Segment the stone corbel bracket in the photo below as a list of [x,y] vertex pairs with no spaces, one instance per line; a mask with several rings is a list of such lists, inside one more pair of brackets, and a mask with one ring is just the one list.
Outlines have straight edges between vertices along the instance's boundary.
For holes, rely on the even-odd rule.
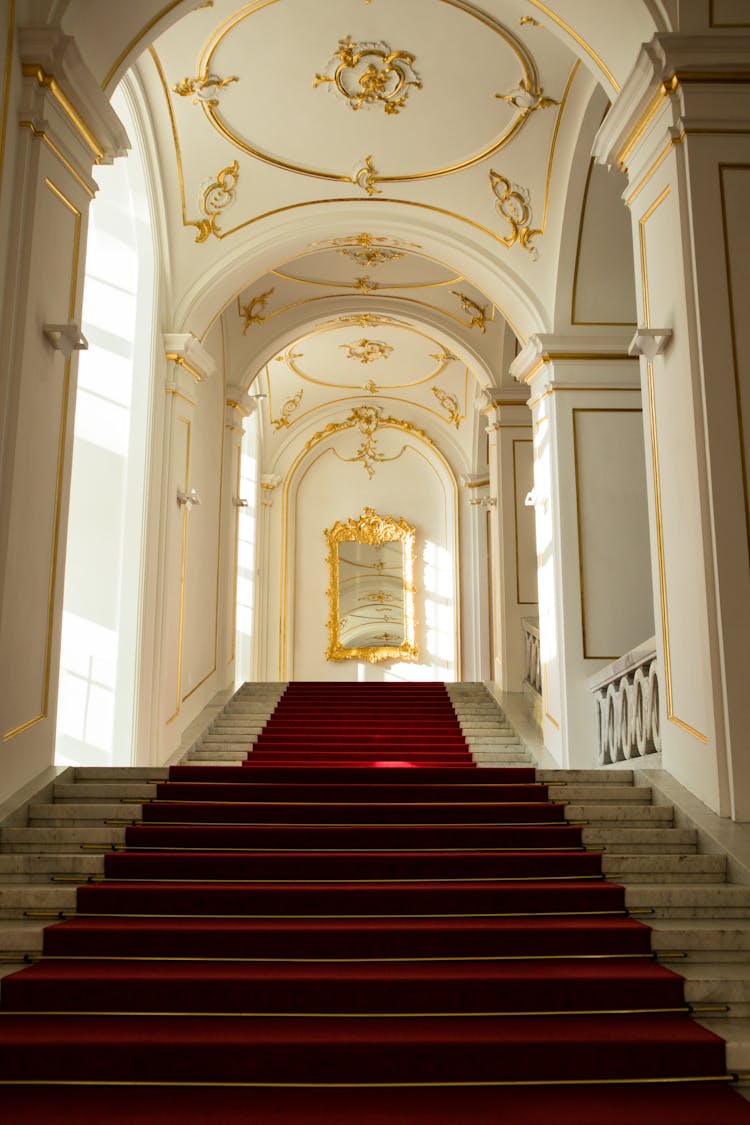
[[195,386],[214,374],[216,367],[214,359],[193,334],[189,333],[166,333],[163,338],[166,359],[171,362],[167,374],[167,387],[188,395]]
[[64,34],[58,28],[24,27],[18,31],[18,48],[25,80],[20,108],[21,124],[29,125],[37,136],[50,136],[54,143],[62,146],[74,160],[77,173],[87,181],[92,164],[111,163],[114,158],[125,155],[130,146],[126,132],[93,74],[85,64],[73,38]]
[[643,327],[639,327],[633,337],[627,350],[630,356],[642,356],[650,360],[666,351],[671,341],[673,333],[671,329],[663,329]]
[[45,324],[42,330],[45,337],[53,348],[63,353],[66,359],[70,357],[73,351],[87,350],[89,345],[87,340],[83,333],[79,324],[75,322],[64,324]]
[[250,396],[248,390],[237,385],[227,385],[226,389],[225,410],[225,426],[229,429],[243,434],[245,419],[255,413],[259,402]]

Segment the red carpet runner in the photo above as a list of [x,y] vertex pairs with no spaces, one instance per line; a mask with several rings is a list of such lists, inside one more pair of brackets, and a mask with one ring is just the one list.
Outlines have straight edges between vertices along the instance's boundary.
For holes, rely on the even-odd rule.
[[648,928],[625,915],[623,888],[602,880],[599,855],[582,850],[581,828],[569,824],[531,769],[479,769],[473,765],[442,684],[347,685],[291,684],[250,758],[241,767],[175,766],[137,823],[127,829],[126,848],[106,855],[105,879],[79,887],[76,915],[45,930],[44,960],[3,980],[0,1028],[0,1112],[4,1121],[186,1122],[323,1123],[334,1125],[410,1123],[541,1125],[738,1125],[750,1122],[750,1106],[725,1086],[723,1042],[688,1017],[680,978],[652,959]]

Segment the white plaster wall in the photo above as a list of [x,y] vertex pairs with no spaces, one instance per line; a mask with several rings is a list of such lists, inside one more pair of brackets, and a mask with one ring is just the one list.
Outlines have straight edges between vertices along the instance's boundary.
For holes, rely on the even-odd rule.
[[640,408],[572,408],[577,504],[583,655],[585,659],[615,660],[652,635],[654,627],[642,420]]
[[571,323],[577,325],[636,324],[636,305],[631,223],[629,213],[622,200],[626,180],[622,174],[591,163],[586,181],[575,261],[571,307]]
[[207,339],[206,346],[218,360],[216,374],[196,386],[197,403],[191,425],[188,480],[190,488],[197,488],[202,504],[193,508],[188,515],[185,549],[181,685],[183,703],[216,672],[218,647],[218,605],[221,561],[220,522],[224,428],[224,396],[220,336],[218,326]]
[[[398,460],[378,465],[371,481],[360,463],[345,464],[337,458],[329,442],[315,448],[299,470],[289,496],[289,562],[286,607],[288,673],[290,678],[308,680],[456,679],[458,655],[458,617],[457,606],[458,572],[455,493],[448,472],[438,465],[437,458],[399,432],[382,431],[381,448],[390,457],[405,449]],[[338,521],[358,517],[366,505],[380,514],[403,518],[416,527],[417,641],[420,653],[419,663],[369,665],[355,661],[326,662],[328,603],[327,541],[323,530]]]
[[[160,757],[164,757],[179,741],[180,733],[212,695],[233,677],[233,668],[219,665],[219,599],[223,582],[234,583],[235,555],[222,547],[221,514],[224,504],[230,504],[235,482],[227,479],[223,457],[225,392],[220,330],[217,325],[203,344],[216,363],[216,373],[187,388],[187,395],[169,395],[165,449],[165,486],[163,499],[166,524],[166,535],[160,617],[163,623],[159,710],[161,744]],[[187,491],[197,490],[201,503],[188,510],[177,503],[177,490]]]
[[513,533],[516,563],[516,602],[525,616],[534,615],[538,610],[537,601],[538,597],[537,558],[534,507],[525,503],[527,496],[534,486],[534,465],[533,438],[529,437],[512,437],[512,452],[514,495],[514,524]]

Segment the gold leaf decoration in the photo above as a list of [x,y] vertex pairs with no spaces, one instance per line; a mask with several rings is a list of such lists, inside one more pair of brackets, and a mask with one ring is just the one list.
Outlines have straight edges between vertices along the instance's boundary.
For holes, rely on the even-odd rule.
[[466,326],[470,328],[478,328],[482,333],[486,333],[487,311],[487,307],[479,304],[464,294],[457,291],[452,291],[453,295],[458,297],[463,309],[470,317],[470,321]]
[[362,108],[381,107],[387,116],[397,115],[404,107],[411,89],[419,89],[423,86],[413,67],[415,56],[409,52],[392,50],[384,43],[354,43],[349,36],[339,41],[337,50],[329,64],[335,68],[333,74],[316,74],[312,88],[327,84],[356,111]]
[[172,87],[173,92],[182,97],[193,96],[193,105],[201,104],[214,107],[219,104],[218,92],[231,84],[239,81],[238,76],[232,76],[222,79],[212,74],[206,72],[194,78],[186,77]]
[[303,397],[303,387],[294,396],[289,399],[282,405],[280,418],[272,419],[272,424],[277,432],[283,428],[288,428],[291,424],[293,415],[299,407]]
[[363,364],[368,364],[382,359],[387,360],[393,350],[392,346],[379,341],[372,341],[364,338],[353,344],[343,344],[338,346],[347,351],[347,358],[357,360]]
[[246,305],[240,307],[240,315],[244,318],[244,322],[242,331],[245,336],[249,327],[254,324],[262,324],[268,318],[262,314],[266,307],[268,300],[275,290],[274,287],[263,293],[252,297]]
[[507,94],[495,94],[496,98],[504,101],[526,114],[555,105],[559,105],[559,101],[544,95],[543,88],[533,88],[527,79],[522,78],[517,86]]
[[511,184],[509,180],[491,169],[489,175],[492,191],[496,199],[496,209],[499,215],[509,223],[512,232],[507,236],[500,238],[501,243],[511,249],[517,242],[528,252],[533,260],[537,260],[538,252],[531,240],[544,232],[540,229],[532,229],[532,213],[529,193],[525,188]]
[[374,166],[371,153],[365,157],[363,163],[355,168],[352,182],[364,190],[370,196],[381,193],[379,188],[376,185],[378,172]]
[[448,415],[447,421],[452,424],[458,429],[462,418],[459,407],[458,401],[455,395],[436,386],[432,386],[432,391],[440,404]]
[[220,229],[217,222],[220,213],[234,202],[239,175],[239,163],[235,160],[233,164],[221,170],[216,177],[204,190],[200,205],[205,217],[198,220],[185,222],[187,226],[194,226],[199,230],[195,239],[195,243],[204,243],[212,234],[216,237],[221,237]]

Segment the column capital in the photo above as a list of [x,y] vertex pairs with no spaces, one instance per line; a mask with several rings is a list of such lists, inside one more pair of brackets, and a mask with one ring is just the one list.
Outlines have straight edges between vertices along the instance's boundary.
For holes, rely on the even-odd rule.
[[[710,132],[726,128],[729,121],[736,127],[750,124],[750,34],[692,36],[676,33],[661,33],[642,47],[635,65],[598,132],[593,149],[594,158],[599,163],[620,168],[634,182],[665,144],[677,143],[692,131]],[[736,96],[744,85],[742,97]]]
[[534,334],[510,366],[511,376],[530,387],[531,397],[529,406],[535,405],[539,395],[551,389],[560,390],[584,388],[594,391],[615,388],[639,389],[640,379],[637,358],[630,355],[628,351],[633,336],[632,329],[605,336],[575,336],[552,334]]
[[529,388],[516,383],[510,386],[497,386],[481,388],[481,393],[486,405],[481,408],[481,412],[487,419],[486,432],[491,433],[495,430],[510,426],[521,427],[531,425],[531,416],[528,410]]
[[225,403],[225,425],[229,428],[237,431],[241,434],[244,430],[244,423],[247,418],[256,412],[258,401],[250,396],[247,389],[236,385],[227,385]]
[[73,160],[77,173],[88,180],[92,165],[110,163],[117,157],[125,155],[131,146],[124,128],[94,76],[84,62],[74,39],[57,28],[41,27],[25,27],[18,30],[18,48],[24,81],[20,112],[20,123],[30,128],[35,136],[47,137]]
[[267,508],[271,508],[273,504],[273,494],[275,490],[281,482],[283,478],[277,474],[261,474],[260,478],[261,500],[262,507]]
[[194,385],[203,381],[214,373],[216,367],[214,359],[191,332],[185,333],[165,333],[163,337],[166,359],[171,363],[168,374],[168,386],[174,386],[183,393],[188,393],[194,389]]

